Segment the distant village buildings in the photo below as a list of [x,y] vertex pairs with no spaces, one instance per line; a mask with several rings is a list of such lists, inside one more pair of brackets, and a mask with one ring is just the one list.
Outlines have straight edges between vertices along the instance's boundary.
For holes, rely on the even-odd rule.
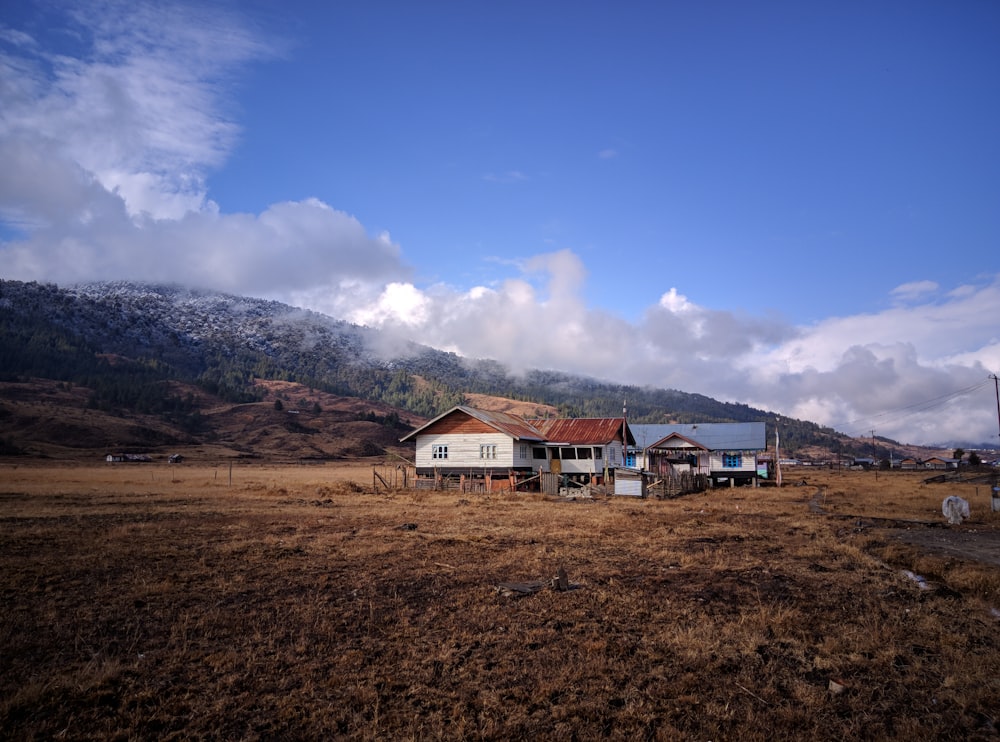
[[109,453],[106,457],[106,461],[109,463],[122,463],[124,462],[135,463],[149,462],[153,460],[149,455],[143,454]]

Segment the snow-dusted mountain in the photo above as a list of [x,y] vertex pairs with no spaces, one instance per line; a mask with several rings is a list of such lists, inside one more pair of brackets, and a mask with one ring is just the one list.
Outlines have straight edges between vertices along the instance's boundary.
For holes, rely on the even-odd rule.
[[137,349],[175,345],[191,348],[210,348],[232,354],[247,350],[262,353],[271,358],[297,354],[310,357],[319,365],[347,362],[379,365],[370,348],[372,334],[363,328],[313,312],[289,306],[278,302],[166,285],[151,285],[126,282],[100,282],[75,286],[66,290],[67,295],[91,302],[104,317],[107,327],[120,341]]

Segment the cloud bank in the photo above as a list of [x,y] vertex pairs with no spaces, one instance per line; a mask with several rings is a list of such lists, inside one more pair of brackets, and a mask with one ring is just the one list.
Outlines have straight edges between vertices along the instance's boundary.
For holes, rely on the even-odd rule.
[[[468,356],[499,358],[515,369],[550,368],[576,372],[612,381],[701,393],[725,401],[737,402],[826,425],[858,437],[875,433],[909,443],[989,442],[998,436],[992,369],[1000,368],[1000,336],[995,318],[1000,310],[1000,275],[948,292],[936,291],[912,306],[893,306],[877,314],[832,318],[807,326],[796,326],[776,317],[753,317],[697,306],[672,287],[636,324],[586,304],[586,268],[573,252],[565,250],[533,258],[525,264],[526,278],[506,281],[494,288],[478,287],[464,291],[435,286],[423,291],[410,284],[391,283],[375,301],[352,311],[335,301],[322,308],[335,314]],[[547,280],[540,291],[527,279],[540,270]]]
[[[402,249],[386,234],[370,234],[359,220],[316,198],[272,204],[260,213],[228,213],[208,197],[207,181],[238,144],[240,128],[228,113],[225,85],[247,63],[280,53],[230,15],[197,8],[136,7],[112,2],[72,18],[73,50],[53,53],[24,31],[0,27],[0,262],[3,278],[71,283],[100,279],[127,279],[179,283],[283,300],[470,357],[496,358],[515,369],[552,368],[619,382],[696,392],[831,426],[853,435],[878,434],[913,443],[997,441],[997,414],[990,375],[1000,369],[1000,275],[978,276],[966,285],[944,288],[931,279],[903,284],[886,297],[884,311],[797,325],[779,316],[752,316],[695,305],[685,297],[682,276],[635,322],[588,302],[588,270],[578,252],[568,248],[522,258],[515,276],[488,286],[419,285]],[[513,171],[486,179],[515,183],[526,176]]]

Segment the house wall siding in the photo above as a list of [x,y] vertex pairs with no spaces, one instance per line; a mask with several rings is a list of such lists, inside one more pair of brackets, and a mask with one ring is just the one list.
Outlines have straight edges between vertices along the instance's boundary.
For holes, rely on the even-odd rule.
[[688,456],[693,455],[697,458],[694,466],[674,463],[668,464],[662,463],[660,473],[665,473],[669,470],[678,471],[693,471],[697,473],[706,475],[710,473],[709,453],[703,449],[693,447],[689,444],[685,443],[677,445],[668,445],[646,450],[644,458],[644,468],[651,471],[658,471],[653,460],[665,456]]
[[604,447],[604,456],[608,466],[614,468],[622,465],[622,448],[621,444],[617,442],[613,442]]
[[[608,461],[608,446],[594,445],[588,445],[582,446],[577,445],[568,447],[579,449],[589,449],[591,458],[560,458],[556,466],[561,474],[602,474]],[[553,465],[551,460],[545,461],[537,460],[533,463],[535,468],[541,471],[553,471]],[[594,454],[595,450],[601,452],[601,457],[597,458]]]
[[752,451],[741,451],[742,457],[740,467],[728,467],[724,466],[724,457],[726,453],[737,453],[734,451],[713,451],[710,455],[710,469],[712,473],[722,474],[729,473],[752,473],[756,474],[757,466],[756,454]]
[[[511,439],[512,447],[513,450],[512,455],[513,465],[518,468],[531,467],[533,463],[532,454],[532,444]],[[499,455],[499,446],[498,448],[498,457]]]
[[[515,450],[519,444],[509,436],[493,431],[475,434],[471,432],[438,434],[432,433],[417,436],[416,449],[416,464],[418,468],[476,468],[485,469],[506,468],[515,466]],[[480,445],[497,445],[497,455],[496,459],[480,459]],[[448,459],[433,459],[433,447],[438,445],[448,445]],[[520,463],[516,466],[529,465]],[[528,452],[530,461],[530,446]]]

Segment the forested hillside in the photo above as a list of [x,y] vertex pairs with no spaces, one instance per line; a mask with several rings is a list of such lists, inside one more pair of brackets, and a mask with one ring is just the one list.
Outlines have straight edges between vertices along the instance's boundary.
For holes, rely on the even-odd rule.
[[[495,361],[470,359],[412,344],[388,358],[376,350],[383,345],[376,331],[275,302],[170,286],[154,286],[120,282],[62,288],[48,284],[0,281],[0,379],[46,378],[87,387],[89,406],[106,411],[121,409],[162,415],[195,434],[199,423],[197,404],[189,395],[178,398],[164,380],[190,382],[224,400],[243,402],[260,399],[261,391],[255,380],[293,381],[327,393],[372,400],[428,418],[464,401],[466,393],[480,393],[555,406],[563,416],[619,416],[626,401],[631,422],[769,422],[769,436],[775,416],[768,412],[679,391],[613,384],[554,371],[538,370],[515,376]],[[863,454],[863,445],[808,422],[782,419],[782,447],[818,446]]]

